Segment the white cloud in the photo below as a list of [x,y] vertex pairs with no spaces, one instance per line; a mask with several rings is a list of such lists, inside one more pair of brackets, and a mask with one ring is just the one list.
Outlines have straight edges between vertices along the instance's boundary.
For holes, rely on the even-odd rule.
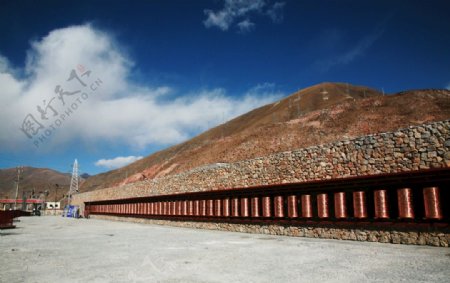
[[235,22],[239,22],[236,25],[240,32],[247,32],[253,29],[255,25],[249,18],[250,16],[259,15],[268,16],[275,23],[280,23],[283,19],[283,10],[285,3],[283,2],[277,2],[272,5],[269,4],[270,1],[264,0],[225,0],[223,8],[219,11],[215,11],[208,9],[204,10],[206,18],[203,22],[206,28],[216,27],[226,32]]
[[[119,144],[141,149],[151,144],[167,145],[180,142],[222,121],[222,117],[230,119],[259,106],[275,101],[284,95],[273,88],[257,91],[253,89],[239,97],[227,95],[226,90],[220,88],[184,93],[176,93],[173,87],[165,85],[146,85],[134,83],[131,77],[132,60],[125,55],[111,36],[88,25],[83,25],[54,30],[40,40],[33,42],[27,58],[24,77],[19,78],[4,57],[0,57],[0,84],[2,88],[0,95],[0,120],[5,122],[0,124],[0,148],[7,150],[19,150],[32,147],[37,140],[40,150],[51,150],[62,147],[70,142],[81,142],[88,145],[105,144]],[[30,140],[20,129],[28,113],[44,126]],[[84,71],[91,70],[90,76],[80,77],[88,85],[84,88],[77,80],[67,81],[72,68],[79,76]],[[83,91],[73,96],[64,96],[65,106],[55,92],[56,85],[60,85],[66,91]],[[44,108],[50,102],[55,112],[48,108],[46,120],[42,119],[38,107]],[[96,91],[89,89],[90,84],[99,78],[102,82]],[[74,102],[78,108],[70,113],[68,109]],[[88,99],[82,99],[83,92],[88,95]],[[54,123],[58,118],[61,122],[59,126]],[[164,98],[169,94],[175,99]],[[48,130],[51,135],[45,136]]]
[[[315,62],[315,67],[322,71],[327,71],[335,66],[340,65],[346,65],[352,62],[356,59],[364,54],[375,42],[381,38],[385,31],[388,22],[393,15],[394,14],[389,14],[379,22],[373,31],[364,36],[359,40],[353,43],[350,42],[351,46],[347,51],[327,59],[321,59]],[[335,29],[327,31],[329,41],[325,42],[323,37],[320,41],[321,41],[331,46],[336,45],[332,42],[337,42],[342,40],[340,32]]]
[[447,90],[450,90],[450,82],[446,87]]
[[285,5],[285,3],[283,2],[276,2],[271,8],[267,10],[267,15],[271,18],[274,23],[280,23],[282,22],[284,18],[283,9]]
[[250,21],[249,19],[245,19],[237,24],[238,28],[239,28],[240,32],[244,33],[249,32],[254,28],[255,24]]
[[381,37],[384,32],[384,29],[378,29],[373,32],[369,34],[362,38],[357,42],[347,51],[332,58],[324,60],[320,60],[316,62],[316,66],[323,71],[327,71],[333,67],[337,65],[346,65],[352,62],[358,57],[362,55]]
[[100,167],[104,167],[108,169],[114,169],[122,167],[134,162],[143,158],[142,156],[132,156],[122,157],[121,156],[111,159],[101,159],[96,162],[95,165]]

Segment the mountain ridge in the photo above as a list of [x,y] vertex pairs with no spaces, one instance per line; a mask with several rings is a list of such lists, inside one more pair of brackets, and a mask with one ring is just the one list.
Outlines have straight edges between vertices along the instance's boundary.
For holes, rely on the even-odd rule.
[[344,83],[326,82],[305,88],[275,102],[254,109],[227,122],[212,128],[184,142],[154,153],[124,167],[89,177],[80,188],[81,192],[130,183],[145,179],[150,179],[183,172],[197,167],[215,163],[226,163],[314,145],[326,143],[373,133],[389,131],[433,121],[448,119],[450,115],[450,91],[437,89],[409,90],[387,95],[372,88]]
[[[23,194],[28,198],[33,197],[51,200],[57,199],[58,201],[66,195],[70,187],[71,175],[70,173],[64,173],[48,168],[39,168],[28,166],[24,166],[20,178],[18,198],[22,198]],[[14,198],[16,193],[17,168],[8,168],[4,169],[0,169],[0,198]],[[81,184],[85,180],[80,177]],[[57,184],[59,188],[55,188]],[[48,194],[44,192],[48,190]]]

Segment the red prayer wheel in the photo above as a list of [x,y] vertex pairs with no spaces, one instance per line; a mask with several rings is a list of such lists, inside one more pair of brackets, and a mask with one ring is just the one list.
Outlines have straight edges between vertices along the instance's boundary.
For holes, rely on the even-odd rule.
[[171,206],[170,208],[170,202],[166,201],[165,204],[166,206],[165,211],[165,215],[170,215],[170,210]]
[[162,202],[159,202],[159,209],[160,209],[159,213],[160,215],[164,215],[164,202],[160,201]]
[[171,215],[177,215],[177,210],[176,203],[178,202],[174,201],[173,200],[172,205]]
[[222,200],[220,199],[216,199],[215,202],[215,211],[214,215],[218,217],[220,217],[222,214]]
[[254,217],[260,217],[260,211],[259,198],[257,197],[252,197],[251,200],[251,216]]
[[226,198],[222,200],[223,210],[223,216],[225,217],[229,217],[230,215],[230,199],[228,198]]
[[175,204],[176,210],[176,214],[177,216],[181,216],[182,214],[182,206],[181,201],[176,201]]
[[274,216],[279,218],[284,217],[284,200],[282,196],[275,196],[274,199]]
[[425,218],[428,219],[434,219],[439,220],[443,218],[443,214],[442,214],[440,197],[439,192],[439,188],[437,187],[427,187],[423,189],[424,202],[425,214]]
[[363,218],[367,218],[367,208],[365,192],[363,191],[356,191],[358,192],[353,192],[353,199],[354,217],[357,218],[361,219]]
[[200,202],[199,200],[195,200],[194,203],[194,216],[200,216]]
[[165,211],[164,214],[166,215],[170,215],[171,211],[171,202],[167,201],[165,202],[164,203],[165,206],[164,211]]
[[194,202],[195,201],[192,200],[188,201],[188,214],[189,216],[193,216],[194,214]]
[[346,196],[345,193],[345,192],[338,192],[334,194],[334,202],[335,214],[335,218],[341,219],[342,218],[347,218]]
[[155,213],[156,215],[160,215],[161,213],[161,212],[160,208],[161,204],[160,202],[156,202],[155,205]]
[[165,215],[166,213],[166,206],[167,208],[166,202],[161,202],[161,209],[160,213],[161,215]]
[[262,209],[263,217],[270,217],[272,216],[271,205],[271,198],[268,196],[262,198]]
[[200,203],[200,215],[202,216],[206,216],[207,214],[207,201],[205,200],[201,200]]
[[184,201],[182,201],[182,214],[183,216],[187,216],[188,214],[188,201],[186,200]]
[[233,198],[231,201],[231,205],[232,207],[231,212],[232,217],[239,217],[240,203],[239,198]]
[[240,204],[241,202],[241,206],[240,213],[241,217],[248,217],[249,215],[249,199],[246,197],[242,198],[241,197]]
[[312,218],[313,216],[312,200],[311,195],[302,195],[301,197],[302,213],[302,217],[305,218]]
[[291,218],[297,218],[298,216],[298,197],[295,195],[290,195],[292,196],[288,196],[287,200],[288,204],[288,217]]
[[412,190],[409,188],[403,188],[397,190],[399,218],[406,219],[413,219],[414,217],[413,198],[412,194]]
[[317,195],[317,199],[318,217],[321,218],[328,218],[329,216],[329,210],[328,195],[324,193],[323,194],[319,194]]
[[208,200],[207,203],[207,215],[210,216],[214,216],[214,200]]

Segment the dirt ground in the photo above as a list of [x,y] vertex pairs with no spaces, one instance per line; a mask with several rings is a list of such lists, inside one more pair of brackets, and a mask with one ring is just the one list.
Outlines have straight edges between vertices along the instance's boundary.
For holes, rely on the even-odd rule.
[[0,231],[0,282],[272,282],[450,282],[450,249],[424,246],[413,246],[275,236],[192,229],[99,220],[69,219],[53,216],[20,218],[16,229]]

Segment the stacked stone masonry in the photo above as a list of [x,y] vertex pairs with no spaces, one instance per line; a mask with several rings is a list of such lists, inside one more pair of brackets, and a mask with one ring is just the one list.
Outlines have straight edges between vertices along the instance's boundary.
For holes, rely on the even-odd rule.
[[240,224],[230,223],[220,223],[164,220],[126,217],[121,217],[105,215],[92,215],[92,218],[117,221],[123,221],[147,224],[165,225],[179,227],[203,229],[229,231],[234,232],[263,234],[302,237],[360,241],[400,244],[421,245],[425,245],[441,247],[449,247],[450,237],[449,233],[423,231],[408,231],[386,230],[379,231],[375,230],[361,229],[328,228],[324,227],[287,226],[277,225]]
[[[221,163],[205,166],[179,174],[135,183],[74,195],[73,203],[83,206],[84,201],[108,200],[191,192],[206,191],[242,187],[247,187],[285,183],[292,183],[340,178],[412,171],[434,168],[450,167],[450,121],[446,120],[402,129],[395,132],[375,134],[323,145],[315,146],[232,163]],[[448,246],[448,235],[446,235],[447,242]],[[309,235],[300,233],[299,235]]]

